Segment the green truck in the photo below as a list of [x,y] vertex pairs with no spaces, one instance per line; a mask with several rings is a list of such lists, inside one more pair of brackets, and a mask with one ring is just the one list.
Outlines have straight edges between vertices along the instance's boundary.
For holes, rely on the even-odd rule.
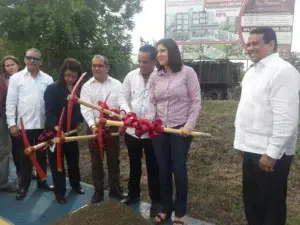
[[209,99],[215,100],[232,99],[238,99],[240,94],[240,81],[244,73],[243,70],[244,64],[239,62],[238,63],[232,62],[228,60],[209,60],[201,61],[185,61],[184,64],[192,67],[198,75],[199,80],[203,97]]

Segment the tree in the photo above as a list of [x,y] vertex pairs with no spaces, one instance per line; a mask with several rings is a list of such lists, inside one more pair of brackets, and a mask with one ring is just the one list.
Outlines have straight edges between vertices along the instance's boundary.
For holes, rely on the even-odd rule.
[[155,47],[157,43],[157,41],[156,40],[152,38],[152,42],[148,41],[147,41],[142,37],[140,37],[140,46],[147,45],[151,45]]
[[291,52],[291,57],[289,61],[290,61],[290,62],[299,72],[300,74],[300,52]]
[[243,46],[241,44],[235,43],[237,44],[230,44],[224,45],[223,52],[224,50],[224,59],[228,60],[231,59],[245,59],[245,55],[243,55]]
[[135,14],[141,11],[141,0],[32,0],[6,0],[0,2],[0,45],[2,52],[9,53],[23,59],[25,49],[33,47],[39,48],[43,54],[43,69],[52,74],[57,72],[61,64],[66,57],[71,57],[75,58],[81,62],[84,70],[89,70],[91,58],[95,54],[105,55],[108,59],[111,66],[111,72],[116,78],[121,77],[130,69],[131,63],[130,57],[132,48],[131,37],[129,33],[134,27],[132,19]]

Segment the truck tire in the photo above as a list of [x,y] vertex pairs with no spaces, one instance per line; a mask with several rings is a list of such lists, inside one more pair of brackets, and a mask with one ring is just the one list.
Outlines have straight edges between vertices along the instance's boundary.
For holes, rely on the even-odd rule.
[[214,90],[210,90],[207,95],[210,99],[214,100],[218,100],[222,99],[222,93],[221,91],[217,89],[212,89]]
[[234,97],[234,88],[228,88],[227,91],[227,97],[226,95],[227,99],[233,99]]

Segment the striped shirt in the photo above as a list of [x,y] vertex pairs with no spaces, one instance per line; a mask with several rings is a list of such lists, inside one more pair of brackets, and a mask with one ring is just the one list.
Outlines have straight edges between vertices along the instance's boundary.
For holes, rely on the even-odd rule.
[[183,66],[182,71],[168,75],[163,71],[154,71],[151,75],[148,82],[149,88],[149,103],[147,113],[147,118],[152,119],[161,119],[163,122],[165,127],[174,127],[185,124],[184,127],[190,130],[194,130],[201,106],[201,102],[200,87],[197,75],[191,67]]
[[[109,97],[107,101],[107,105],[111,108],[109,109],[114,109],[119,108],[118,101],[118,95],[122,85],[121,82],[109,76],[108,76],[107,80],[103,83],[102,83],[98,81],[93,77],[86,82],[82,87],[80,95],[80,98],[85,101],[98,105],[99,100],[100,101],[105,101],[105,100],[109,93],[110,93]],[[99,112],[98,110],[94,110],[83,105],[81,105],[81,112],[83,116],[89,127],[96,124],[95,119],[99,117]]]

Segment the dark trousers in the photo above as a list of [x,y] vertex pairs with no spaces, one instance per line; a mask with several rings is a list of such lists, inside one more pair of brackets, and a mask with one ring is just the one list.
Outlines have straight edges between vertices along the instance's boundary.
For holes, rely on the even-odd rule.
[[139,139],[132,136],[126,133],[124,137],[126,145],[128,149],[129,160],[130,164],[130,172],[128,186],[129,191],[128,195],[133,198],[139,198],[141,190],[140,187],[140,181],[142,173],[141,162],[143,155],[143,150],[144,150],[147,172],[148,183],[148,187],[149,195],[151,200],[156,202],[160,202],[160,190],[159,175],[159,171],[158,166],[151,139]]
[[[119,158],[120,150],[120,144],[119,137],[112,137],[105,146],[104,150],[106,154],[107,163],[108,171],[108,181],[110,189],[119,188],[120,186],[120,162]],[[97,192],[103,192],[104,188],[104,176],[103,161],[100,155],[100,151],[94,139],[89,141],[89,149],[91,158],[92,168],[92,178],[96,193]],[[119,130],[111,128],[112,132],[116,132]],[[88,130],[87,134],[91,134],[90,128]]]
[[[33,166],[29,156],[24,153],[25,146],[24,146],[23,142],[24,141],[20,142],[21,163],[21,180],[20,187],[27,191],[30,185],[31,178],[32,174],[32,168]],[[47,150],[41,150],[35,151],[35,155],[40,166],[45,173],[47,173],[47,151],[49,150],[45,149]],[[38,144],[37,140],[39,136],[43,131],[43,130],[38,129],[36,130],[26,130],[26,132],[29,142],[31,146]],[[42,180],[38,177],[37,179],[37,183],[38,185],[42,184]]]
[[293,156],[288,156],[284,155],[281,159],[277,161],[274,168],[274,172],[266,172],[259,168],[259,162],[261,155],[250,153],[244,153],[243,166],[243,195],[246,218],[248,222],[248,225],[285,225],[286,221],[286,214],[287,208],[286,204],[287,188],[287,182],[291,163],[293,159]]
[[74,141],[76,142],[69,142],[62,144],[62,152],[61,156],[62,162],[62,172],[57,171],[57,154],[56,150],[52,153],[49,149],[49,162],[51,169],[54,184],[55,188],[54,190],[55,194],[60,194],[64,196],[66,192],[66,175],[64,163],[64,159],[65,157],[68,169],[68,174],[70,186],[73,188],[79,187],[80,185],[81,177],[80,179],[79,158],[79,151],[78,142]]
[[[187,161],[188,153],[192,139],[192,137],[183,137],[175,134],[161,133],[157,138],[153,139],[153,144],[156,156],[159,166],[159,173],[161,188],[161,197],[162,201],[163,213],[171,213],[174,209],[176,217],[183,217],[186,213],[187,208],[188,186]],[[173,204],[173,193],[172,176],[173,172],[175,180],[176,194],[175,201]]]
[[19,176],[21,169],[21,150],[22,140],[19,135],[18,137],[10,136],[11,138],[12,149],[12,153],[14,164],[16,168],[16,172]]
[[9,133],[7,128],[7,124],[5,118],[1,117],[0,118],[0,189],[6,188],[6,187],[9,182],[9,161],[10,157],[9,142]]

